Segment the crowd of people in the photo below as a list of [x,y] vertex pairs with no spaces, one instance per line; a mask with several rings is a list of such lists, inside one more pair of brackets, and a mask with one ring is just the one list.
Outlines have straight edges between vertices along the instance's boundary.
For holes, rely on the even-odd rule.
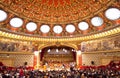
[[1,66],[0,69],[0,78],[120,78],[120,69],[117,67],[120,67],[120,62],[119,64],[111,63],[108,65],[103,67],[103,66],[96,67],[92,67],[90,66],[85,68],[81,68],[77,69],[73,67],[70,68],[70,70],[57,70],[43,71],[39,70],[41,69],[34,70],[33,68],[23,67],[22,66],[20,67],[12,68],[4,66]]
[[5,69],[0,72],[0,78],[120,78],[120,71],[115,70],[111,70],[105,69],[107,70],[99,69],[87,69],[75,70],[71,71],[63,70],[58,71],[60,70],[45,71],[35,70],[30,70],[22,68],[19,68],[10,70]]

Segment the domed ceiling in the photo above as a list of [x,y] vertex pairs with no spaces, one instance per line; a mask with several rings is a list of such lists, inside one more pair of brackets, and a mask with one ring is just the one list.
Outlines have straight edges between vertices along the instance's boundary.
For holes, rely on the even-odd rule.
[[71,40],[69,41],[80,40],[78,41],[84,40],[88,40],[92,39],[99,38],[112,35],[117,34],[120,32],[120,0],[0,0],[0,26],[0,35],[4,37],[21,40],[36,41],[40,41],[43,39],[47,41],[55,41],[59,40],[62,41],[66,41]]

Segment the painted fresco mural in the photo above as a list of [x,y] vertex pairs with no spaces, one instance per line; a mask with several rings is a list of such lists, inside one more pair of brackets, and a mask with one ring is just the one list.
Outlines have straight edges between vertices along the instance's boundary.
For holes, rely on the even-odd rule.
[[83,42],[81,44],[81,51],[84,52],[90,52],[99,51],[112,50],[120,49],[120,37],[115,37],[117,38],[111,38],[100,40],[95,40]]
[[15,41],[5,40],[4,39],[0,41],[0,51],[11,52],[34,52],[35,48],[33,44],[30,42],[19,41]]

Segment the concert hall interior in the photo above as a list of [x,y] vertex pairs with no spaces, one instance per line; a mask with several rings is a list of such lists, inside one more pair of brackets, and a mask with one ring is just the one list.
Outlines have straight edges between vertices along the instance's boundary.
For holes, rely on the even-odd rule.
[[[87,75],[83,74],[88,78],[97,78],[92,75],[91,77],[87,77],[89,73],[88,72],[94,72],[96,75],[95,71],[101,69],[112,71],[112,77],[110,73],[111,78],[120,78],[116,75],[120,74],[120,0],[0,0],[0,78],[5,73],[2,71],[19,69],[19,72],[25,70],[33,71],[37,70],[41,72],[47,72],[44,78],[46,78],[51,74],[47,71],[52,71],[52,75],[56,70],[59,75],[58,71],[62,71],[67,72],[66,76],[59,77],[49,77],[52,78],[82,78],[83,73],[87,72]],[[71,77],[66,77],[70,74],[71,75],[74,73],[81,76]],[[29,75],[22,74],[22,78]],[[113,71],[118,71],[114,74]],[[82,74],[78,73],[79,70]],[[105,78],[100,76],[99,78]],[[70,73],[69,71],[74,71]],[[34,78],[33,76],[29,78]],[[88,70],[89,68],[89,71],[85,71]],[[10,72],[9,75],[10,77]]]

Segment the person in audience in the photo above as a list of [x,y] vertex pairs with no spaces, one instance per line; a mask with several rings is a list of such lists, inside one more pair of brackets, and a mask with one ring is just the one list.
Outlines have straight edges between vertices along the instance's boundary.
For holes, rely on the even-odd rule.
[[[110,63],[110,64],[105,66],[105,67],[100,66],[95,68],[90,66],[89,66],[75,70],[75,69],[71,71],[69,70],[52,70],[46,71],[34,70],[30,68],[18,67],[11,68],[6,66],[1,66],[0,73],[0,78],[120,78],[120,68],[119,70],[120,63],[116,64],[117,63]],[[117,68],[116,66],[117,64]]]

